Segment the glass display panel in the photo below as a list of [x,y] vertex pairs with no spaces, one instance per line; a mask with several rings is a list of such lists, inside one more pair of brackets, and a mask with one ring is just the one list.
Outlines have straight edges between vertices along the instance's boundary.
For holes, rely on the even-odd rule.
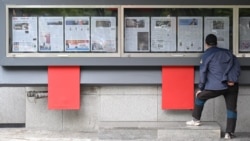
[[132,52],[136,51],[141,52],[149,52],[149,17],[126,17],[125,20],[125,41],[125,51],[128,52]]
[[[218,46],[224,48],[232,50],[233,47],[232,42],[233,37],[232,33],[233,25],[233,8],[179,8],[181,7],[176,8],[152,7],[153,8],[145,7],[140,7],[136,8],[127,6],[129,7],[123,7],[124,15],[124,53],[191,53],[201,53],[205,51],[204,44],[204,39],[209,33],[215,34],[218,38]],[[142,50],[144,51],[139,50],[139,44],[138,44],[141,34],[137,34],[140,32],[146,32],[148,36],[146,39],[148,39],[148,49]],[[142,20],[145,26],[143,28],[138,26]],[[133,20],[134,25],[128,25],[128,21],[131,24]]]
[[91,20],[91,51],[96,52],[116,52],[116,18],[114,17],[92,17]]
[[217,37],[217,42],[218,46],[223,48],[230,49],[229,38],[231,37],[229,37],[231,33],[230,32],[230,18],[225,16],[223,17],[211,17],[209,16],[204,18],[204,26],[205,24],[204,33],[204,41],[206,36],[207,35],[211,33],[215,34]]
[[250,53],[250,8],[240,8],[239,11],[239,53]]
[[31,53],[40,54],[51,54],[55,53],[72,54],[76,53],[83,56],[87,53],[95,54],[106,53],[118,53],[118,8],[110,7],[98,8],[89,6],[88,8],[61,7],[63,8],[47,7],[32,8],[18,7],[11,7],[7,8],[9,29],[8,31],[9,41],[7,52],[7,54],[13,53],[16,58],[20,54],[33,54]]
[[176,17],[151,17],[151,51],[154,52],[175,52],[176,50]]
[[202,38],[203,34],[202,30],[203,26],[203,21],[202,17],[190,17],[184,16],[186,17],[180,16],[178,18],[178,32],[177,36],[178,40],[177,39],[178,44],[177,49],[178,52],[199,52],[203,50],[202,45],[203,47],[203,40]]
[[81,16],[77,16],[79,17],[73,16],[68,16],[66,17],[65,18],[65,24],[64,28],[65,34],[65,51],[68,52],[73,52],[77,51],[82,52],[89,52],[90,50],[90,18],[86,16],[87,17]]
[[39,29],[38,32],[38,40],[39,48],[38,52],[62,52],[64,51],[64,47],[63,26],[63,17],[39,17],[38,20]]
[[37,17],[13,17],[12,20],[12,40],[10,50],[13,52],[37,52],[38,48],[37,37],[37,30],[38,32],[37,23]]

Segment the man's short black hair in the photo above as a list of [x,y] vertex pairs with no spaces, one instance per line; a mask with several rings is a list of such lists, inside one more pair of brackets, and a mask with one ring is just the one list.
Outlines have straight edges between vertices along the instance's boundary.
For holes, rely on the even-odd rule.
[[213,34],[208,34],[206,37],[205,41],[207,45],[212,45],[210,46],[217,45],[217,37]]

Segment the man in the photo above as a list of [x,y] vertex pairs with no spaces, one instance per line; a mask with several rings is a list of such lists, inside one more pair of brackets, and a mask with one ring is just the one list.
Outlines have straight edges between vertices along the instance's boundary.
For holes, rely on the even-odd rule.
[[237,83],[239,74],[238,73],[239,68],[235,67],[234,63],[237,62],[236,57],[234,58],[233,54],[229,51],[225,49],[219,48],[217,46],[217,37],[212,34],[208,34],[205,40],[207,49],[204,53],[201,58],[199,74],[200,75],[199,86],[198,84],[199,89],[196,94],[195,107],[192,114],[193,120],[185,122],[188,125],[197,126],[201,125],[200,120],[204,105],[207,100],[213,98],[223,95],[226,101],[227,109],[227,118],[228,116],[227,127],[225,137],[227,139],[232,137],[235,129],[237,113],[236,115],[236,105],[237,99],[238,87]]
[[236,129],[237,111],[237,103],[239,86],[238,84],[240,73],[240,64],[236,57],[234,55],[233,57],[233,65],[228,74],[228,82],[227,80],[228,88],[228,94],[224,96],[226,102],[227,112],[227,125],[226,130],[225,139],[231,139],[233,136],[234,138],[235,127]]

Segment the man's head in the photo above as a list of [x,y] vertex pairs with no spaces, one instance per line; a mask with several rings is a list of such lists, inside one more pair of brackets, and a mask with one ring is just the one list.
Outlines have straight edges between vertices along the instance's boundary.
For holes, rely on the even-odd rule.
[[206,37],[205,41],[208,46],[216,46],[217,44],[217,37],[213,34],[208,34]]

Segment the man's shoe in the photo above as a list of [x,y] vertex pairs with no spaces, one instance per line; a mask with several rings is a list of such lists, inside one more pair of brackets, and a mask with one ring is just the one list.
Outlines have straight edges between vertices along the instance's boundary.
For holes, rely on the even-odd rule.
[[231,139],[235,137],[236,136],[232,133],[225,133],[225,135],[224,139]]
[[186,125],[193,126],[200,126],[201,124],[202,123],[198,120],[190,120],[192,121],[188,121],[187,120]]

